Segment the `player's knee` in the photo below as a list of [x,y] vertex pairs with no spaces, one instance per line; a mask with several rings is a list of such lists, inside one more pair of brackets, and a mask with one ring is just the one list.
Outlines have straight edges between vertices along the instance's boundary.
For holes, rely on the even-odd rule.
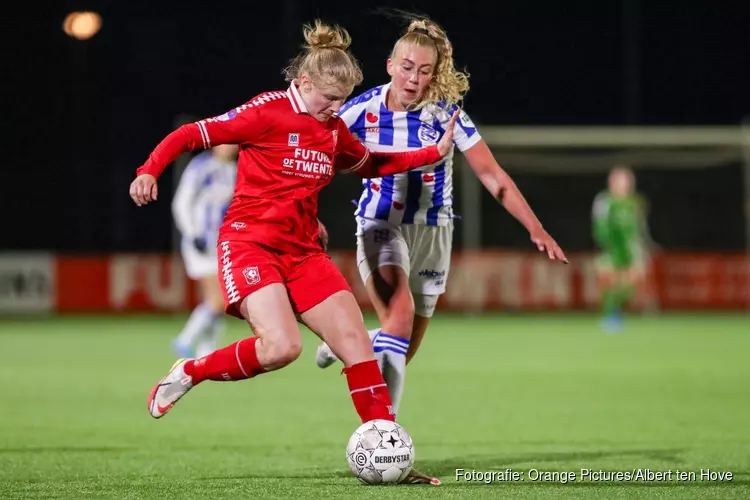
[[413,328],[414,314],[414,306],[412,301],[411,307],[398,308],[394,308],[389,311],[387,318],[383,321],[381,323],[382,330],[392,335],[407,339],[410,337]]
[[342,331],[340,335],[340,344],[346,345],[357,346],[357,348],[363,348],[370,349],[371,345],[371,342],[366,331],[360,328],[352,327]]
[[274,365],[285,366],[295,361],[302,354],[302,342],[298,335],[297,337],[284,337],[276,339],[271,342],[267,342],[267,352],[268,356]]
[[403,293],[394,294],[387,306],[386,317],[381,320],[382,328],[390,334],[405,338],[409,338],[411,332],[413,327],[413,322],[415,311],[415,301],[410,292],[407,288]]
[[411,334],[413,323],[413,313],[411,316],[405,315],[392,315],[381,325],[382,331],[394,336],[406,339],[409,339]]

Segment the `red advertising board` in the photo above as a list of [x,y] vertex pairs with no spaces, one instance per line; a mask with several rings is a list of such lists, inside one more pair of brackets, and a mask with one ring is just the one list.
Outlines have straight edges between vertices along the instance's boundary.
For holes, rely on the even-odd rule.
[[[23,304],[26,309],[67,312],[166,311],[187,310],[197,303],[196,287],[186,276],[179,255],[116,254],[107,256],[75,257],[67,256],[15,257],[16,261],[0,260],[9,284],[22,283],[22,279],[45,277],[50,293],[40,295],[37,287],[27,296],[19,297],[19,290],[11,290],[15,295],[0,298],[5,311],[13,304]],[[582,310],[597,308],[597,284],[593,254],[572,255],[570,265],[549,261],[542,254],[499,251],[454,253],[446,293],[441,297],[440,307],[444,310]],[[632,305],[637,308],[652,304],[664,309],[744,309],[750,307],[750,261],[745,254],[678,254],[660,254],[652,260],[649,285],[638,291]],[[370,306],[356,267],[356,258],[353,252],[333,252],[332,257],[350,283],[360,304],[367,310]],[[17,266],[21,276],[10,275]]]

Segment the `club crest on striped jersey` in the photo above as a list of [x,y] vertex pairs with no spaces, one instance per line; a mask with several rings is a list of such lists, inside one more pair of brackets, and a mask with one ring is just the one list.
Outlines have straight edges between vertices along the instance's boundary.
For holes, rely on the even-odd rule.
[[288,138],[288,146],[293,147],[295,147],[299,145],[300,135],[299,133],[289,133]]
[[420,139],[423,143],[436,142],[438,141],[440,134],[439,132],[427,124],[423,122],[420,126],[418,134]]

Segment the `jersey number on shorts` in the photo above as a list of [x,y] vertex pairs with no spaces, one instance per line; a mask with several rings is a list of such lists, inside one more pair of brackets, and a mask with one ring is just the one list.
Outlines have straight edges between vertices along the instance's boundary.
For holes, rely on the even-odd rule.
[[379,243],[386,242],[390,240],[390,229],[375,229],[373,232],[374,243]]

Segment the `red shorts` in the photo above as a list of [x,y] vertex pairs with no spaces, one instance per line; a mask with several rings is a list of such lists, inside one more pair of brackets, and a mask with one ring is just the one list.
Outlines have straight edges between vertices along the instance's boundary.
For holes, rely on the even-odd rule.
[[281,283],[286,287],[291,304],[296,313],[303,313],[321,302],[338,291],[351,291],[350,287],[338,268],[324,251],[299,255],[283,253],[252,241],[221,241],[218,246],[219,274],[224,296],[226,313],[241,319],[240,306],[243,299],[255,291],[273,283]]

